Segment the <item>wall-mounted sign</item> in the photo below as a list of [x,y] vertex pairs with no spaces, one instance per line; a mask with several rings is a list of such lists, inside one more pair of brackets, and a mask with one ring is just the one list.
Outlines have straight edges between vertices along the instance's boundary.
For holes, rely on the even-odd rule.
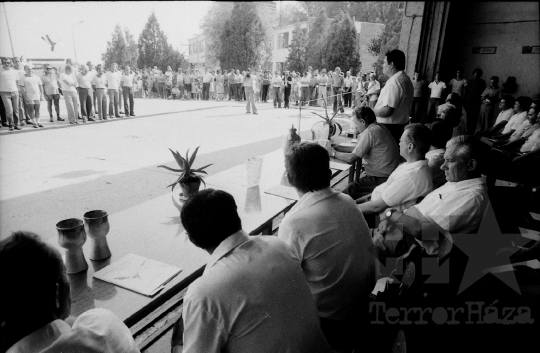
[[473,47],[472,50],[472,54],[495,54],[497,49],[497,47]]
[[523,46],[522,49],[522,54],[540,54],[540,46]]

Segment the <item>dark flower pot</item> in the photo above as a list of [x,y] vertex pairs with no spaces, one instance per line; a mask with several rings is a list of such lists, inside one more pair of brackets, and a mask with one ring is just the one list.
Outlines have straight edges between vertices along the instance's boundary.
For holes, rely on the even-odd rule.
[[179,196],[182,200],[186,200],[193,195],[198,192],[200,187],[201,181],[200,179],[191,179],[193,180],[188,180],[184,182],[180,182],[180,186],[183,193]]

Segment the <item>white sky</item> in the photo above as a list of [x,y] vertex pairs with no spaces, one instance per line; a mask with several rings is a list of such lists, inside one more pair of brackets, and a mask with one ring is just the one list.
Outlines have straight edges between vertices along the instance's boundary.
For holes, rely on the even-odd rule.
[[[83,62],[91,61],[95,63],[100,62],[102,53],[106,51],[107,41],[111,40],[114,28],[118,23],[123,28],[128,28],[137,42],[152,10],[155,10],[156,17],[170,44],[188,57],[188,47],[180,44],[188,44],[188,38],[200,33],[199,25],[212,2],[205,1],[181,1],[169,2],[157,1],[127,2],[4,2],[0,7],[0,56],[12,56],[5,15],[6,11],[12,39],[15,55],[27,58],[75,58],[71,33],[71,26],[83,20],[84,22],[73,27],[78,61]],[[52,53],[49,45],[40,38],[48,34],[55,41],[59,42]]]

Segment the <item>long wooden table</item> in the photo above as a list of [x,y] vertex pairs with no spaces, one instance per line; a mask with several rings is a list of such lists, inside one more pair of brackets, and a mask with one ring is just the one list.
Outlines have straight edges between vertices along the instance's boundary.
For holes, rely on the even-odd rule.
[[[72,306],[71,319],[90,309],[98,307],[111,310],[122,319],[131,330],[141,350],[145,347],[177,320],[181,312],[182,299],[188,285],[201,275],[209,256],[206,252],[194,246],[189,240],[181,224],[180,217],[181,203],[179,199],[179,189],[175,188],[174,192],[144,202],[128,209],[109,215],[110,231],[107,238],[112,254],[110,259],[102,261],[89,261],[90,240],[82,247],[90,268],[86,271],[69,276],[71,287]],[[251,235],[262,234],[272,234],[284,213],[290,209],[296,201],[268,194],[264,191],[282,182],[285,170],[283,153],[281,149],[263,156],[261,179],[258,187],[248,188],[245,163],[206,178],[207,187],[224,190],[232,194],[236,201],[243,228]],[[148,297],[94,278],[93,273],[118,260],[130,252],[145,257],[180,267],[183,271],[166,284],[165,288],[153,297]],[[348,171],[333,170],[333,184],[348,177]],[[64,254],[65,250],[59,246],[55,237],[50,237],[50,243]]]

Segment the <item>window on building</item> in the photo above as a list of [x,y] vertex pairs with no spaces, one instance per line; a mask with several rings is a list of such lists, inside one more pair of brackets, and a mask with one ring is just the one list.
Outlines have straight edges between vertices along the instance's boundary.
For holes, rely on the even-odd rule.
[[287,32],[283,33],[280,33],[278,36],[278,49],[288,48],[289,46],[289,33]]

